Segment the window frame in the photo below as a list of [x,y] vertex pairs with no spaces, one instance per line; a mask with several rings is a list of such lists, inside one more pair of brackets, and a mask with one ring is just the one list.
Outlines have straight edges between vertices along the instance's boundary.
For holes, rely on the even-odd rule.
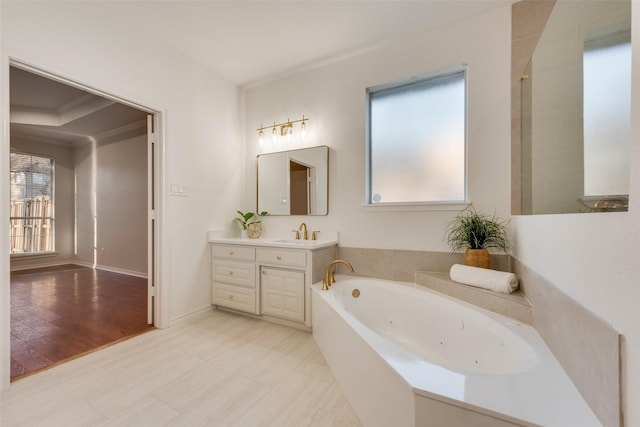
[[[51,167],[51,197],[52,201],[51,216],[49,217],[51,226],[51,246],[50,250],[34,252],[26,252],[10,253],[10,258],[36,258],[41,257],[54,256],[57,254],[56,247],[56,191],[55,187],[56,175],[56,160],[54,156],[11,149],[9,154],[17,154],[25,156],[36,157],[48,159],[52,162]],[[12,197],[10,189],[9,199],[11,204]],[[12,172],[11,167],[9,167],[9,176]],[[10,214],[10,223],[13,218]]]
[[[363,207],[381,211],[390,210],[402,210],[406,211],[417,210],[462,210],[470,205],[468,182],[468,70],[467,64],[460,64],[432,71],[392,82],[366,88],[366,154],[365,198]],[[423,201],[391,202],[372,202],[372,131],[372,96],[378,93],[394,90],[409,86],[421,84],[430,80],[451,76],[457,74],[462,74],[464,85],[464,160],[464,176],[463,180],[464,190],[464,200]]]

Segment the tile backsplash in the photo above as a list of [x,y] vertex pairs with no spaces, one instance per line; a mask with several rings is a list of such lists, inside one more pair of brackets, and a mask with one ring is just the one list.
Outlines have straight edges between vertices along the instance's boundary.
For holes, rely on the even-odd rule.
[[[355,275],[360,276],[408,282],[415,282],[415,271],[448,272],[453,264],[464,264],[463,254],[454,254],[446,252],[420,251],[384,249],[352,248],[339,246],[338,251],[339,258],[349,261],[356,270]],[[491,254],[491,268],[502,271],[509,271],[509,256],[502,254]],[[338,272],[343,273],[348,271],[342,267]]]

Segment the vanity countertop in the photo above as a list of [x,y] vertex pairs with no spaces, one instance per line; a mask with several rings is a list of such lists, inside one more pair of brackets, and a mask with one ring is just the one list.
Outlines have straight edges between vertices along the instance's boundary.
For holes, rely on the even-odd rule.
[[338,244],[338,240],[334,238],[313,240],[301,240],[278,238],[269,238],[263,237],[255,239],[236,237],[220,237],[214,232],[209,232],[207,237],[209,243],[241,245],[269,247],[301,249],[307,249],[311,250],[318,249]]

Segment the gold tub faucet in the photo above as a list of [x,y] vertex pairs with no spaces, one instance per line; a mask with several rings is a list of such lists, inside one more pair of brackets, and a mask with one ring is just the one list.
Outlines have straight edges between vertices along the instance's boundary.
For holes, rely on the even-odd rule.
[[322,290],[328,290],[330,285],[336,282],[332,271],[332,267],[337,264],[343,264],[348,267],[351,272],[355,272],[353,266],[348,262],[344,260],[340,259],[336,259],[330,263],[327,267],[325,274],[325,278],[322,283]]

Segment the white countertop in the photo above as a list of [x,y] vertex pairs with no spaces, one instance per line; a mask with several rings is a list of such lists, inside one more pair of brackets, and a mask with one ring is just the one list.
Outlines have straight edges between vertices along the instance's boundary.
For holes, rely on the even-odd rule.
[[255,239],[236,237],[228,237],[220,236],[218,232],[210,231],[207,235],[208,242],[211,243],[256,246],[284,248],[305,249],[314,250],[338,244],[338,236],[315,240],[297,240],[289,238],[263,237]]

